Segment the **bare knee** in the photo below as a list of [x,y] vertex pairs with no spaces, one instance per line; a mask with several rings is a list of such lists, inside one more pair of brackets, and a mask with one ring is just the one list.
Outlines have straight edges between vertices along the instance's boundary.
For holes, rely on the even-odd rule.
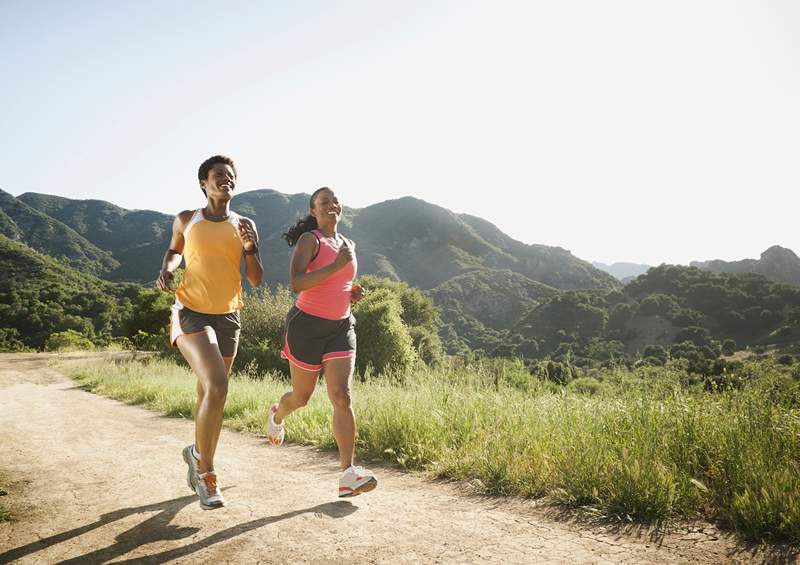
[[227,379],[214,379],[206,384],[205,389],[205,396],[210,402],[217,403],[224,403],[227,397],[228,389],[228,383]]
[[329,396],[334,409],[335,410],[349,410],[351,407],[351,392],[350,387],[344,386],[346,387],[336,387],[329,390]]

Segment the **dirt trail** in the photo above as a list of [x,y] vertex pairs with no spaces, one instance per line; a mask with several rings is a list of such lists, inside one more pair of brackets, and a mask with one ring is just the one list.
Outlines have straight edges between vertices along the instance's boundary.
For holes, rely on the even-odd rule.
[[0,524],[0,561],[90,563],[101,562],[328,563],[347,561],[355,563],[689,563],[749,562],[775,559],[762,548],[746,548],[707,525],[656,536],[647,532],[636,535],[607,526],[593,526],[558,517],[532,503],[471,496],[455,485],[431,482],[418,475],[380,468],[378,490],[344,501],[336,498],[337,465],[332,455],[300,447],[271,448],[263,440],[223,430],[218,456],[218,472],[230,506],[218,511],[203,511],[185,484],[185,469],[180,452],[193,436],[193,422],[167,418],[80,390],[64,376],[49,368],[44,355],[0,355],[0,488],[9,492],[0,501],[18,520]]

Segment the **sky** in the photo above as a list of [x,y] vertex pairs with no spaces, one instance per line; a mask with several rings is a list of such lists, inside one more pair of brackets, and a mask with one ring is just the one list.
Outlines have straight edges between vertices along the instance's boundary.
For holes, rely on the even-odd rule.
[[237,191],[271,188],[286,193],[311,192],[319,186],[332,186],[344,204],[357,208],[410,195],[455,211],[480,216],[524,243],[559,246],[588,261],[686,264],[692,260],[756,258],[774,243],[800,252],[797,224],[800,188],[800,1],[618,1],[400,0],[278,2],[1,0],[0,67],[0,188],[11,193],[38,192],[80,199],[103,199],[129,209],[153,209],[171,214],[204,204],[195,173],[203,159],[218,152],[232,156],[239,172]]

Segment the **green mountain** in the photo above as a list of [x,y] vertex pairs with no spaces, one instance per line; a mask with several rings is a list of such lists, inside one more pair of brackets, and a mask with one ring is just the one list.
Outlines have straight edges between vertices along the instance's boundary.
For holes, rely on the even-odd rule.
[[728,262],[720,260],[703,261],[692,262],[691,266],[715,273],[753,273],[762,275],[774,281],[793,285],[800,286],[800,259],[792,250],[775,245],[763,252],[759,259],[746,259],[739,261]]
[[162,213],[145,210],[127,210],[101,200],[74,200],[56,196],[34,193],[24,193],[17,199],[69,226],[91,243],[111,254],[116,261],[114,268],[103,275],[109,280],[147,282],[155,279],[161,259],[169,243],[173,217]]
[[[362,209],[346,209],[342,231],[354,238],[357,244],[361,272],[397,278],[424,289],[430,289],[460,274],[480,268],[508,270],[556,288],[569,289],[618,287],[617,281],[561,248],[523,244],[507,236],[490,223],[472,216],[457,214],[415,198],[408,197],[376,204]],[[27,192],[19,197],[19,201],[67,225],[93,244],[109,252],[120,262],[120,266],[108,275],[112,280],[127,279],[145,282],[153,279],[168,241],[172,217],[152,211],[129,211],[104,201],[92,200],[81,201]],[[244,192],[236,197],[233,209],[255,220],[261,237],[266,270],[265,279],[270,284],[286,282],[290,250],[280,236],[290,224],[307,211],[308,194],[287,195],[267,189]]]
[[16,241],[22,242],[35,249],[79,270],[97,275],[102,275],[116,268],[119,264],[108,251],[100,249],[67,225],[6,192],[0,190],[0,233]]
[[574,291],[564,292],[526,314],[511,331],[537,343],[539,355],[555,354],[600,359],[627,354],[648,356],[653,352],[705,359],[714,359],[728,348],[752,346],[792,347],[800,343],[800,289],[753,274],[715,274],[692,267],[663,265],[651,269],[624,287],[623,291]]
[[[360,272],[401,280],[425,290],[431,290],[442,308],[445,322],[453,325],[457,334],[465,334],[463,320],[469,320],[475,336],[512,327],[513,317],[539,304],[543,298],[559,289],[613,289],[620,285],[615,279],[561,248],[524,244],[510,238],[489,222],[470,215],[458,214],[415,198],[408,197],[376,204],[362,209],[345,209],[342,231],[356,240]],[[172,217],[152,211],[129,211],[104,201],[93,200],[81,201],[27,192],[19,197],[19,201],[69,226],[88,241],[112,254],[120,265],[104,275],[109,279],[148,282],[154,279],[168,243]],[[286,284],[291,250],[280,236],[296,219],[307,212],[309,194],[288,195],[266,189],[240,193],[234,201],[234,210],[256,220],[261,242],[266,284]],[[469,347],[478,343],[473,339],[465,339]]]

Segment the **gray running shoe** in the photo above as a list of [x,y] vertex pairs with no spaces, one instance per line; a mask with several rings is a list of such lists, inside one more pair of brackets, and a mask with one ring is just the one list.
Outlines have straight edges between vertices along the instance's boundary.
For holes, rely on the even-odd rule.
[[212,471],[200,475],[198,467],[198,461],[194,455],[191,445],[183,449],[182,454],[188,468],[187,473],[187,485],[200,497],[200,505],[204,510],[208,510],[220,508],[225,505],[225,500],[217,484],[216,474]]

